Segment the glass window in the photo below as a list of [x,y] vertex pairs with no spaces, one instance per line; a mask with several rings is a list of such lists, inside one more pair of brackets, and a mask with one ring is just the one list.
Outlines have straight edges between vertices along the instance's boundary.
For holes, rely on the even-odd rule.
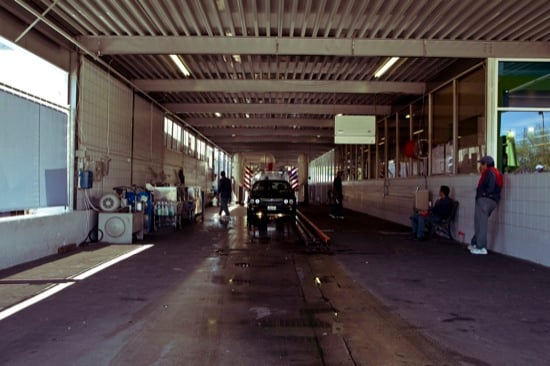
[[182,140],[182,129],[180,125],[176,124],[174,124],[173,131],[173,148],[178,151],[183,151]]
[[197,139],[198,153],[197,155],[200,160],[206,160],[206,145],[204,141],[199,139]]
[[69,161],[69,134],[70,129],[68,101],[68,86],[69,74],[65,71],[1,37],[0,38],[0,120],[2,124],[2,135],[0,135],[0,186],[2,190],[0,197],[0,216],[31,214],[35,213],[56,214],[65,209],[69,203],[69,175],[71,168]]
[[501,128],[500,136],[502,144],[502,167],[505,172],[513,172],[515,171],[523,173],[539,171],[546,169],[550,169],[550,137],[548,133],[549,129],[545,124],[550,119],[550,112],[537,111],[512,111],[512,112],[500,112],[500,122]]
[[[338,171],[343,171],[345,175],[346,167],[346,166],[345,145],[337,145],[335,149],[335,158],[334,156],[335,164],[335,170]],[[341,178],[345,180],[345,177]]]
[[171,148],[171,139],[173,126],[173,122],[169,119],[166,117],[165,116],[164,123],[165,142],[164,144],[166,148]]
[[364,162],[364,155],[363,153],[364,145],[357,145],[357,151],[356,149],[357,155],[357,180],[361,180],[365,179]]
[[424,146],[423,153],[427,153],[428,141],[428,111],[429,107],[428,98],[423,98],[411,105],[412,119],[412,138],[415,156],[411,158],[410,175],[415,176],[425,176],[427,169],[427,156],[418,151],[419,146]]
[[388,167],[387,178],[395,178],[396,176],[397,163],[396,160],[396,117],[393,113],[387,120],[387,134],[386,138],[387,150],[387,157]]
[[357,174],[356,155],[356,151],[357,145],[352,144],[350,145],[345,145],[346,147],[346,174],[345,179],[348,180],[356,180]]
[[29,52],[0,36],[0,81],[4,84],[31,95],[61,106],[66,106],[68,102],[68,73],[54,65]]
[[196,140],[195,136],[191,133],[188,133],[187,135],[188,139],[187,150],[188,155],[193,156],[194,156],[196,148]]
[[363,179],[370,179],[372,175],[370,168],[372,166],[369,160],[370,156],[370,152],[372,148],[370,148],[374,145],[363,145],[362,148],[362,161]]
[[207,145],[206,150],[208,165],[208,166],[211,170],[213,167],[213,148],[209,145]]
[[386,152],[385,148],[386,140],[385,130],[386,120],[381,121],[377,122],[377,130],[376,134],[377,142],[376,156],[377,160],[377,171],[376,178],[386,178]]
[[184,137],[184,131],[182,127],[167,117],[165,117],[164,122],[165,144],[166,148],[171,150],[180,151],[178,152],[184,151],[183,141]]
[[409,106],[405,110],[401,111],[398,115],[396,132],[398,135],[398,139],[397,143],[399,150],[397,172],[396,177],[406,177],[410,175],[410,159],[406,152],[407,144],[410,140],[410,123]]
[[526,108],[549,108],[550,92],[550,63],[533,61],[532,62],[510,61],[503,61],[499,63],[498,87],[499,93],[498,107]]
[[547,126],[550,110],[550,62],[542,61],[500,61],[498,65],[498,76],[499,136],[500,140],[499,167],[506,172],[513,172],[528,173],[548,169],[550,162],[550,140]]
[[432,175],[451,173],[453,166],[452,149],[453,127],[453,90],[452,83],[433,93],[433,124],[432,147]]
[[483,68],[479,68],[471,73],[457,80],[458,110],[458,134],[457,138],[458,150],[458,160],[457,173],[464,174],[477,173],[477,160],[484,155],[486,150],[485,143],[486,140],[485,131],[485,73]]

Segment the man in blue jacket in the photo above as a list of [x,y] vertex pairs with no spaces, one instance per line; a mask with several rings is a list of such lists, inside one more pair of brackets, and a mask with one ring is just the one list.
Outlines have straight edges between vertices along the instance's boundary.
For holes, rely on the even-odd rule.
[[481,175],[476,190],[474,221],[474,227],[475,233],[468,248],[472,254],[483,255],[487,255],[487,242],[488,220],[492,212],[496,208],[501,196],[501,192],[503,184],[503,178],[501,173],[495,167],[494,159],[490,156],[485,156],[477,162],[481,163],[479,168]]

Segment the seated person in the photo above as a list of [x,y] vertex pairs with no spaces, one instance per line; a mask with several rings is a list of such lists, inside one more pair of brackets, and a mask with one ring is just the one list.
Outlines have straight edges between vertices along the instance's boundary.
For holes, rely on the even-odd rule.
[[424,231],[427,223],[433,225],[438,223],[449,216],[452,210],[453,201],[449,196],[450,190],[448,186],[442,185],[439,192],[439,198],[432,207],[427,210],[420,210],[416,212],[410,217],[412,224],[412,231],[416,239],[424,239]]

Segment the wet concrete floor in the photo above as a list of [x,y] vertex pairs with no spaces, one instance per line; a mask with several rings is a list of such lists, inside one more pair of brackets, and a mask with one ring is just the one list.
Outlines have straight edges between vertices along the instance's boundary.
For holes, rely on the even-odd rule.
[[215,209],[207,209],[203,222],[188,225],[177,231],[167,230],[147,236],[135,245],[154,244],[141,252],[81,280],[75,279],[77,274],[128,250],[125,246],[91,244],[74,252],[0,272],[0,291],[3,309],[44,289],[37,285],[71,282],[71,286],[0,321],[0,365],[420,365],[549,365],[550,314],[550,269],[494,254],[474,258],[456,243],[439,238],[423,242],[411,241],[407,228],[365,215],[346,211],[344,220],[333,220],[328,217],[328,207],[307,206],[300,209],[333,239],[329,253],[310,253],[293,233],[270,227],[266,237],[249,232],[246,226],[245,208],[235,206],[230,221],[220,220]]

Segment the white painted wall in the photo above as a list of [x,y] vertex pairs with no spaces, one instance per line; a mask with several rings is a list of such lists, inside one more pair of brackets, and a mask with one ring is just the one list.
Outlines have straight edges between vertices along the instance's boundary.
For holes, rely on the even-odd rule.
[[22,216],[3,218],[0,222],[0,269],[8,268],[23,263],[49,256],[57,253],[59,247],[69,244],[79,244],[85,240],[91,228],[95,226],[98,218],[94,211],[82,211],[63,212],[55,215],[33,216]]
[[[489,249],[496,252],[548,266],[550,266],[550,172],[539,174],[505,174],[503,194],[499,205],[490,218],[489,237]],[[450,196],[459,201],[459,208],[453,235],[458,239],[457,232],[463,231],[467,244],[475,232],[473,220],[475,200],[475,188],[479,179],[479,175],[466,175],[462,176],[444,176],[392,179],[386,181],[386,190],[384,190],[384,180],[371,180],[352,182],[344,182],[344,206],[349,209],[390,220],[410,227],[409,217],[413,206],[413,194],[417,187],[424,187],[426,183],[433,198],[437,198],[439,187],[444,184],[451,188]],[[310,192],[326,191],[328,184],[310,187]],[[309,197],[323,196],[312,193]]]

